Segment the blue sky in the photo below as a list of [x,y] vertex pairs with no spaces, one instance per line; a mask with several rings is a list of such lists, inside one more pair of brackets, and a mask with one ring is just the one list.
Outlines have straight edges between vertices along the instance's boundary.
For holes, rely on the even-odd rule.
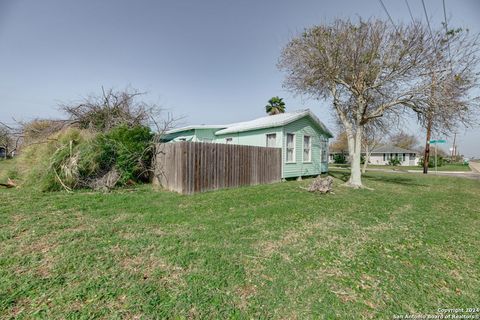
[[[297,97],[282,88],[283,74],[275,67],[281,50],[288,41],[305,27],[330,21],[336,17],[362,18],[375,17],[387,18],[378,0],[352,1],[257,1],[207,0],[173,1],[50,1],[0,0],[0,121],[11,123],[12,119],[29,120],[38,117],[58,118],[62,116],[57,107],[60,102],[73,102],[88,94],[98,93],[102,86],[122,89],[128,86],[149,92],[145,99],[161,105],[177,116],[186,116],[182,124],[205,123],[227,123],[250,119],[264,115],[264,105],[271,96],[278,95],[285,99],[288,111],[309,107],[333,129],[333,122],[328,103]],[[480,1],[446,1],[447,14],[452,26],[465,26],[476,32],[480,32]],[[468,155],[480,156],[480,128],[459,131],[459,150]],[[405,2],[384,0],[393,20],[409,22],[410,18]],[[442,0],[427,0],[425,3],[433,25],[438,26],[443,19]],[[421,1],[409,0],[414,16],[424,19]],[[424,135],[412,122],[407,127],[421,139]]]

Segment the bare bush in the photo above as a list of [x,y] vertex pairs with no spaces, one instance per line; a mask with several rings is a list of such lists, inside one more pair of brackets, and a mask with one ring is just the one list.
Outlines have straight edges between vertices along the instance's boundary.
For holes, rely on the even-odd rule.
[[129,127],[140,126],[151,126],[155,118],[160,114],[161,110],[157,105],[149,104],[142,101],[138,101],[138,97],[145,94],[134,89],[127,89],[123,91],[115,91],[112,89],[105,90],[102,86],[102,94],[98,96],[90,96],[86,98],[79,104],[64,104],[60,105],[60,109],[68,115],[70,121],[79,125],[80,128],[104,132],[120,125],[125,125]]
[[0,146],[4,151],[4,158],[10,157],[14,156],[21,142],[22,138],[21,131],[17,128],[10,126],[0,122]]

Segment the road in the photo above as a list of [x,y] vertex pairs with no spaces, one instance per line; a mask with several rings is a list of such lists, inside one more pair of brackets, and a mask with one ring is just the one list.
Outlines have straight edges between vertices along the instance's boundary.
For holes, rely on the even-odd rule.
[[473,171],[479,173],[480,173],[480,162],[476,162],[476,161],[474,162],[469,162],[469,165],[472,170]]
[[[480,180],[480,162],[470,162],[470,168],[473,170],[469,172],[457,172],[439,171],[435,174],[435,170],[430,169],[428,175],[449,176],[458,177],[476,180]],[[367,168],[367,171],[374,171],[390,173],[395,173],[418,174],[423,174],[421,170],[407,170],[409,171],[396,170],[377,168],[370,168],[372,169]],[[341,169],[350,170],[348,168],[331,167],[337,169]]]

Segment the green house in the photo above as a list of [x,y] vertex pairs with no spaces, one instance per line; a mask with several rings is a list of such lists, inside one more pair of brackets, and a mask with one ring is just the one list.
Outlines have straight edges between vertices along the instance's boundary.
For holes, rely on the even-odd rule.
[[309,109],[262,117],[254,120],[224,125],[195,125],[174,129],[167,132],[163,140],[167,142],[186,141],[234,144],[282,148],[282,178],[287,178],[316,175],[328,171],[328,139],[333,137],[332,133],[325,126]]

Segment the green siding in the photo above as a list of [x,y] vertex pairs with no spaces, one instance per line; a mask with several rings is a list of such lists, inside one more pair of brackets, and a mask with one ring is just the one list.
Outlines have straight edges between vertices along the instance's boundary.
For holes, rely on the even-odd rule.
[[195,137],[195,133],[194,129],[192,129],[190,130],[182,131],[169,134],[165,135],[164,139],[168,141],[170,141],[175,142],[180,140],[178,139],[184,139],[187,141],[193,141],[194,137]]
[[219,130],[220,129],[213,129],[209,128],[211,129],[195,129],[195,137],[193,141],[200,142],[214,142],[216,137],[214,134],[215,132]]
[[[282,148],[282,157],[283,161],[282,166],[282,178],[288,178],[302,176],[316,175],[328,171],[328,153],[325,158],[321,160],[322,150],[328,150],[328,139],[326,134],[308,117],[304,117],[282,127],[263,129],[222,135],[218,135],[215,142],[220,143],[225,143],[225,138],[232,138],[232,143],[236,144],[260,146],[266,146],[266,134],[275,133],[277,134],[276,140],[277,146]],[[295,133],[295,163],[286,163],[286,133]],[[311,161],[307,163],[303,163],[303,139],[306,134],[312,138]]]
[[[195,129],[176,133],[168,136],[177,142],[179,137],[188,137],[186,141],[195,141],[221,143],[226,143],[226,138],[232,138],[232,144],[248,145],[266,147],[266,135],[276,133],[276,147],[282,148],[282,178],[286,178],[315,175],[328,171],[328,135],[322,131],[310,117],[306,116],[284,126],[240,132],[229,134],[217,135],[213,134],[220,129]],[[291,133],[295,134],[295,162],[291,163],[286,163],[286,133]],[[303,162],[303,140],[305,135],[311,136],[311,162]],[[326,157],[322,158],[322,150],[325,150]]]
[[[284,133],[283,146],[283,163],[283,177],[286,178],[302,176],[315,175],[328,171],[328,156],[321,160],[322,149],[326,150],[328,144],[328,140],[326,136],[310,119],[309,117],[305,117],[286,125],[283,129]],[[286,163],[286,139],[287,133],[291,133],[295,134],[295,163]],[[311,136],[311,162],[303,162],[303,140],[305,135]]]
[[165,136],[165,140],[169,141],[174,142],[180,141],[180,139],[185,139],[186,141],[201,142],[214,142],[215,138],[214,133],[220,129],[216,128],[216,129],[209,128],[207,129],[193,129],[172,133]]
[[266,147],[266,135],[276,133],[276,147],[281,148],[283,139],[282,134],[282,127],[275,127],[273,128],[269,128],[235,133],[231,134],[227,134],[221,135],[216,136],[215,142],[220,143],[225,143],[227,138],[232,138],[232,144],[248,145]]

